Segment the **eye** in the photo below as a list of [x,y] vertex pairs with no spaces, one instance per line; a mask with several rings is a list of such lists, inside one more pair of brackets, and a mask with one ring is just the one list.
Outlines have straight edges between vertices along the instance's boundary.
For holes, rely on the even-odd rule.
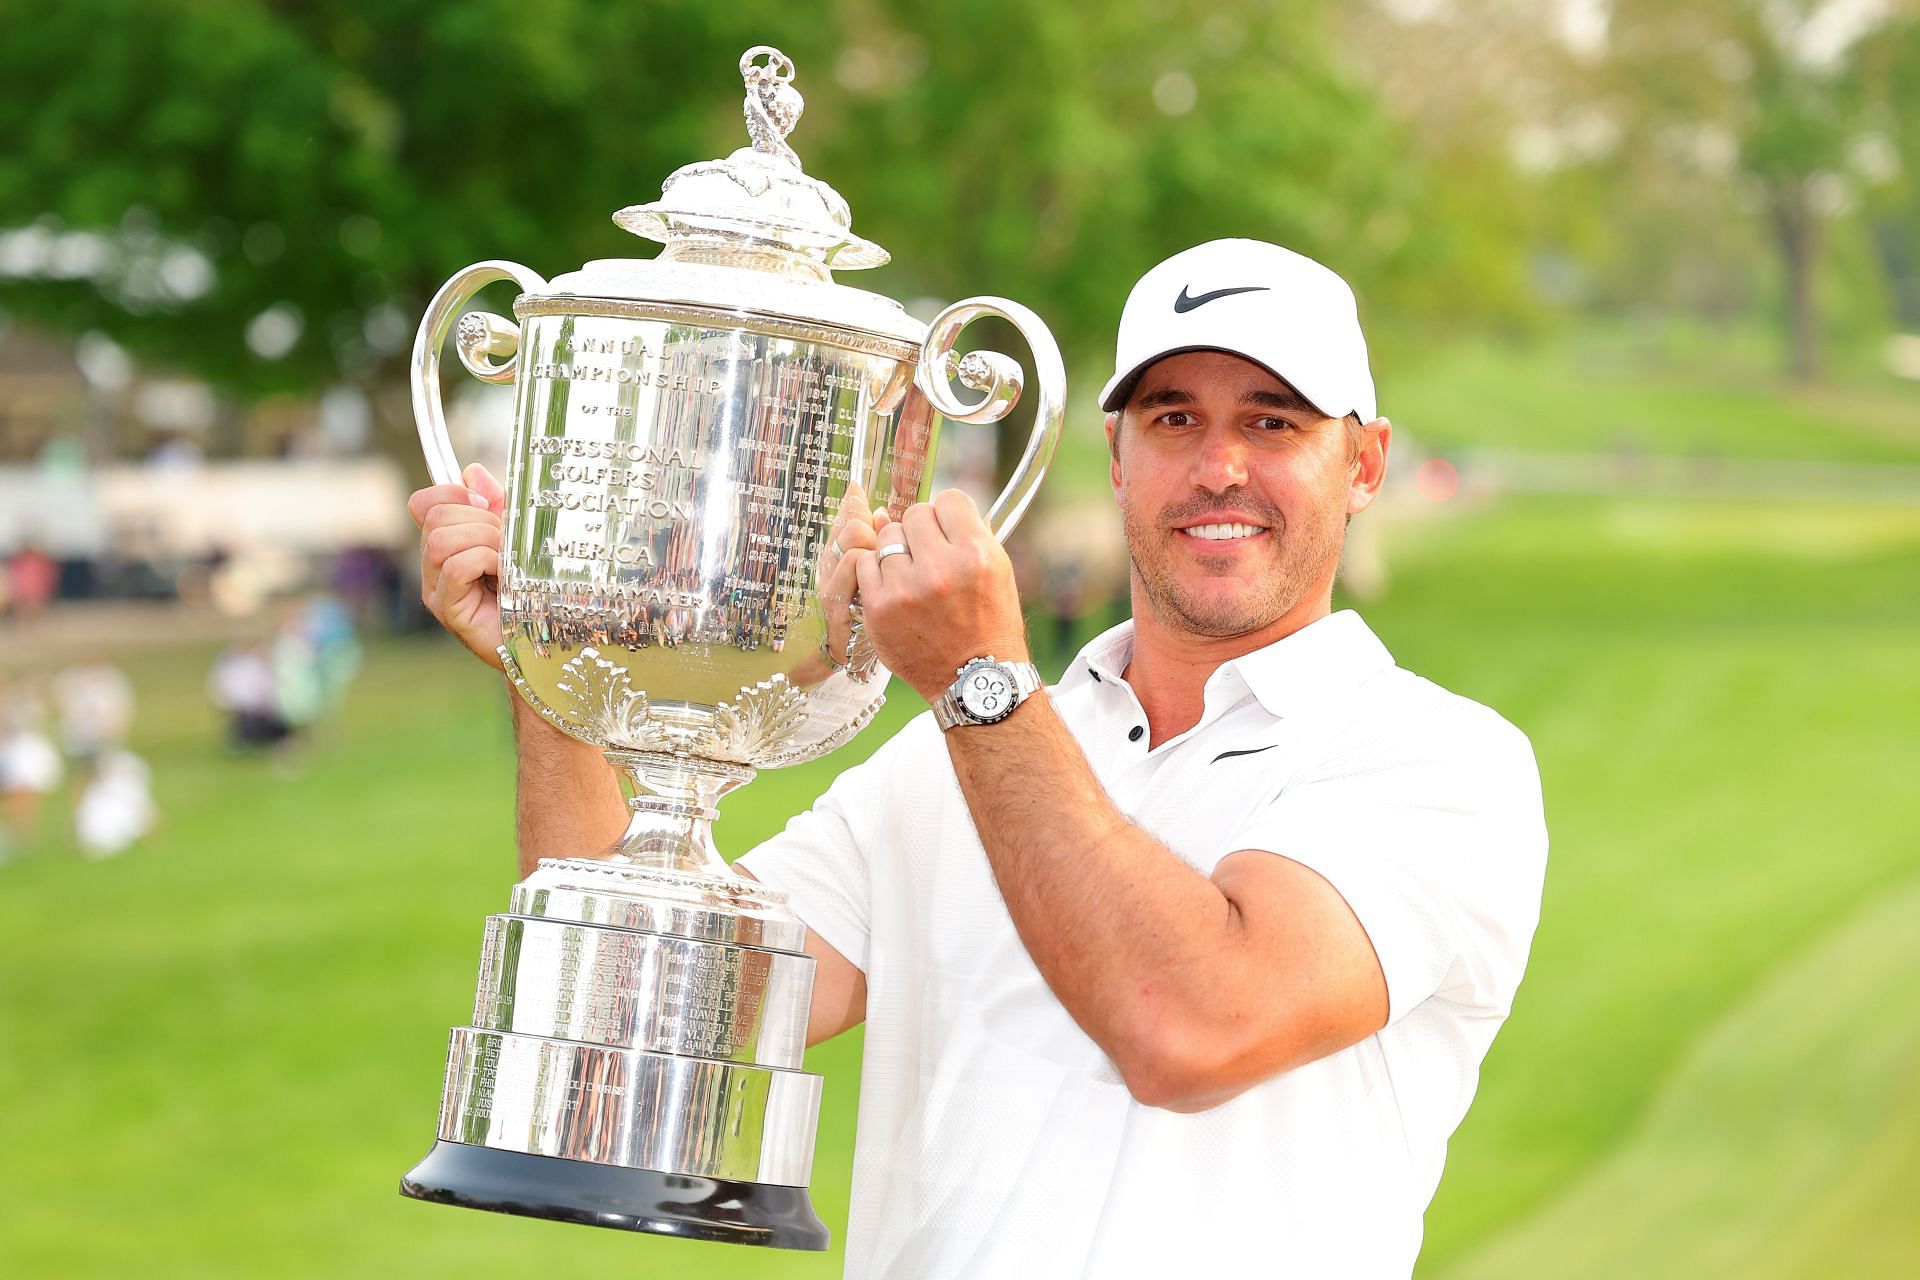
[[1272,415],[1268,415],[1256,419],[1254,425],[1263,432],[1278,432],[1292,429],[1295,424],[1284,418]]
[[1171,427],[1184,427],[1194,425],[1196,420],[1192,414],[1186,411],[1172,411],[1161,416],[1159,422],[1163,425]]

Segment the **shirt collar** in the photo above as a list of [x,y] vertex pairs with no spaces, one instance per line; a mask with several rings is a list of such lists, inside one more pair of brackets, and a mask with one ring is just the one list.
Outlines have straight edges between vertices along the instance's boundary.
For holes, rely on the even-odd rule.
[[1133,622],[1130,617],[1091,640],[1067,667],[1056,686],[1057,692],[1064,693],[1086,684],[1103,682],[1124,683],[1122,674],[1130,661],[1133,635]]
[[1343,609],[1320,619],[1263,648],[1222,665],[1222,670],[1232,668],[1270,714],[1283,717],[1357,685],[1367,678],[1395,664],[1391,654],[1357,612]]
[[[1395,664],[1391,654],[1357,612],[1342,609],[1267,646],[1223,664],[1209,679],[1209,684],[1237,677],[1271,715],[1280,716],[1292,713],[1335,692],[1357,685],[1368,677]],[[1090,641],[1068,667],[1055,688],[1063,693],[1092,682],[1119,682],[1132,654],[1133,624],[1130,618]]]

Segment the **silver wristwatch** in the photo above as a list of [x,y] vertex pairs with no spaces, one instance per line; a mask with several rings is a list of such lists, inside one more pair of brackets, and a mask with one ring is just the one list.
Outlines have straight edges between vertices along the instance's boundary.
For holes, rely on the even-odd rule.
[[970,660],[959,669],[957,679],[931,706],[936,722],[943,731],[960,726],[990,724],[1005,718],[1024,700],[1042,687],[1041,674],[1032,662],[1002,662],[989,655]]

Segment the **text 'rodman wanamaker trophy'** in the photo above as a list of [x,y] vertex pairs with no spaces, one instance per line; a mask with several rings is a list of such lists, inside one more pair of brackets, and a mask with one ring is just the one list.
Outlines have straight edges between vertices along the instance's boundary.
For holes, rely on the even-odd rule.
[[[517,385],[500,588],[504,664],[518,691],[553,725],[602,749],[632,783],[631,823],[612,851],[542,862],[486,924],[472,1024],[452,1031],[436,1144],[401,1183],[407,1196],[478,1208],[711,1240],[821,1250],[828,1238],[807,1194],[822,1080],[800,1069],[815,966],[784,896],[729,872],[709,834],[717,800],[764,768],[811,760],[847,741],[875,715],[886,683],[851,602],[823,599],[818,582],[837,556],[836,525],[886,506],[895,517],[929,490],[935,415],[977,424],[1002,419],[1021,392],[1020,366],[996,353],[954,354],[961,328],[987,314],[1012,321],[1032,348],[1039,401],[1031,439],[987,521],[1003,537],[1030,504],[1058,436],[1065,388],[1061,360],[1047,328],[1024,306],[990,297],[957,302],[925,327],[890,299],[832,282],[831,271],[880,266],[888,254],[851,233],[848,206],[829,186],[806,176],[785,138],[802,111],[789,59],[762,47],[742,57],[750,147],[673,173],[657,202],[621,210],[617,223],[666,246],[656,258],[600,260],[549,282],[514,262],[486,261],[455,274],[430,303],[413,348],[413,406],[434,481],[459,481],[441,407],[438,353],[454,324],[460,361],[479,379]],[[465,307],[480,288],[502,279],[519,285],[515,324]]]

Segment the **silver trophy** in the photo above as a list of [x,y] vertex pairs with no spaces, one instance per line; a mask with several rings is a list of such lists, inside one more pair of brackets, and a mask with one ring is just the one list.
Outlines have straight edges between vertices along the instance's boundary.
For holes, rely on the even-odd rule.
[[[851,232],[847,203],[803,170],[786,140],[802,109],[788,58],[763,46],[742,57],[750,147],[675,171],[658,201],[616,213],[620,226],[666,245],[657,258],[600,260],[549,282],[514,262],[484,261],[454,275],[428,306],[412,354],[413,405],[433,479],[459,481],[440,402],[439,351],[451,331],[468,372],[517,389],[500,590],[504,664],[518,691],[554,726],[601,749],[631,783],[630,824],[615,846],[594,856],[542,861],[486,926],[472,1023],[452,1031],[436,1145],[401,1184],[405,1195],[477,1208],[711,1240],[822,1250],[828,1238],[807,1194],[822,1079],[800,1070],[814,974],[803,927],[779,893],[731,873],[710,838],[718,800],[765,768],[808,761],[846,742],[875,715],[886,683],[852,601],[823,599],[819,586],[844,522],[923,500],[931,483],[935,414],[970,424],[1002,419],[1022,392],[1020,365],[994,352],[954,353],[962,327],[984,315],[1010,320],[1032,348],[1039,404],[1026,450],[986,519],[1003,538],[1030,505],[1060,432],[1065,378],[1055,341],[1034,313],[1010,301],[979,297],[951,305],[926,327],[889,299],[833,282],[830,271],[880,266],[889,255]],[[513,281],[518,325],[466,306],[481,287]]]

